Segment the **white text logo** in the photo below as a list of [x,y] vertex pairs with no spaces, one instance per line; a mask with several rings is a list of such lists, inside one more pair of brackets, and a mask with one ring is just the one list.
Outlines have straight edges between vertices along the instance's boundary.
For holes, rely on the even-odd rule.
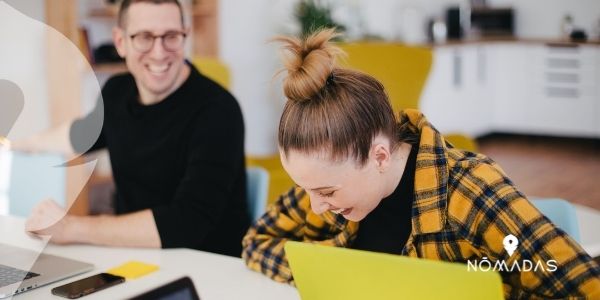
[[[509,264],[504,260],[491,261],[486,257],[484,257],[480,260],[467,260],[468,271],[487,271],[514,272],[512,271],[525,272],[532,271],[536,272],[540,269],[545,272],[553,272],[557,270],[557,260],[539,261],[533,261],[526,259],[520,261],[516,260],[511,264]],[[503,239],[503,245],[509,256],[511,258],[520,243],[514,235],[510,234]]]

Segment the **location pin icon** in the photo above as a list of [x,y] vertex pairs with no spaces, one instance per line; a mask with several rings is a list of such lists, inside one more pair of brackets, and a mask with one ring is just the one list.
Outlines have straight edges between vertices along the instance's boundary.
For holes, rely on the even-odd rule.
[[509,256],[512,256],[517,247],[519,243],[517,238],[514,235],[510,234],[503,239],[503,245]]
[[24,106],[24,95],[19,86],[12,82],[4,79],[0,79],[0,137],[6,137],[18,118],[22,111]]

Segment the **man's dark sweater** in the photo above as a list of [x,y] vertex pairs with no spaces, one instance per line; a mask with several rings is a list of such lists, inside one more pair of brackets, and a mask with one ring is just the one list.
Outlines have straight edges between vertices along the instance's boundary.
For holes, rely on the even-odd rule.
[[116,186],[115,207],[118,215],[150,208],[153,213],[163,248],[186,247],[239,257],[241,250],[241,240],[249,225],[246,202],[246,183],[244,153],[244,126],[241,111],[237,102],[226,90],[201,74],[191,65],[191,73],[185,82],[175,91],[161,102],[151,105],[140,105],[138,92],[134,78],[129,74],[115,76],[106,83],[102,90],[104,102],[104,122],[98,139],[90,142],[89,134],[102,119],[102,105],[98,105],[88,116],[73,123],[70,136],[74,150],[81,152],[108,148]]

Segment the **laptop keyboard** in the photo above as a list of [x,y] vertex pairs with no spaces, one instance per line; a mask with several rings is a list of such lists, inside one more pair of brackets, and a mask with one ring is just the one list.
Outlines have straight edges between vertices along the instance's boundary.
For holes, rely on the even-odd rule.
[[2,287],[22,281],[35,277],[41,275],[39,274],[22,270],[3,265],[0,265],[0,287]]

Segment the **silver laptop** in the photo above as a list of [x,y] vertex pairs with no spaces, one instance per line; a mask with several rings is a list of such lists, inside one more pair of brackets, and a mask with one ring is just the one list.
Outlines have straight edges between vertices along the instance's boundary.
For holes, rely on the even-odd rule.
[[64,279],[73,276],[89,271],[93,269],[93,265],[78,261],[42,253],[40,254],[33,251],[3,244],[0,244],[0,298],[4,298]]

